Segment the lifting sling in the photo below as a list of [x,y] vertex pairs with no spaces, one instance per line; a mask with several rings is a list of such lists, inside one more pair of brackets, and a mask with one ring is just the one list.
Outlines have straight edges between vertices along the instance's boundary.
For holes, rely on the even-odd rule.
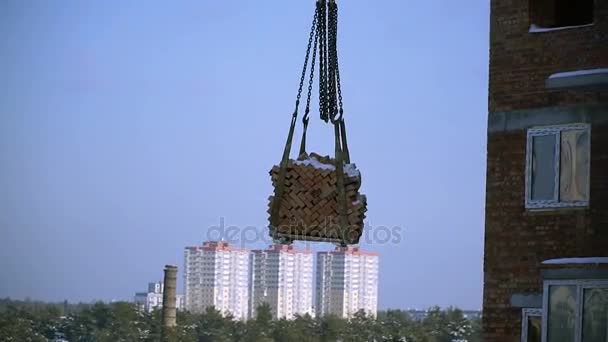
[[[350,164],[350,154],[348,148],[344,115],[337,48],[338,4],[334,0],[317,0],[316,6],[308,41],[303,68],[300,79],[294,110],[291,117],[291,121],[276,180],[274,194],[271,198],[269,213],[270,217],[270,234],[276,242],[287,243],[299,239],[334,242],[343,245],[357,243],[361,234],[362,227],[355,234],[349,234],[349,206],[347,202],[345,187],[345,165]],[[288,185],[287,176],[289,168],[294,166],[294,161],[289,160],[302,92],[306,78],[308,83],[306,103],[302,120],[302,136],[299,151],[299,158],[306,156],[306,138],[309,120],[311,96],[314,80],[317,55],[319,60],[318,65],[319,111],[321,120],[333,125],[334,131],[335,158],[331,162],[335,167],[335,198],[340,234],[327,234],[319,233],[315,236],[300,236],[283,232],[278,229],[281,222],[280,212]]]

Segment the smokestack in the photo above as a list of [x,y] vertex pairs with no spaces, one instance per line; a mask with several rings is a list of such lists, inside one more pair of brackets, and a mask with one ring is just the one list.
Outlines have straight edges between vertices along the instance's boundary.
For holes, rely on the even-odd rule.
[[176,325],[176,287],[177,273],[178,269],[177,266],[171,265],[166,265],[164,269],[164,288],[163,295],[162,318],[162,341],[171,341],[170,337],[172,334],[170,333]]

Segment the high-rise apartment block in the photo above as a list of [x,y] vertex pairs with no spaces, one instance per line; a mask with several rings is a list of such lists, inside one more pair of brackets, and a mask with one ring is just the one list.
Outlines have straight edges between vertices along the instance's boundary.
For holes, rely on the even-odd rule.
[[208,307],[212,306],[224,314],[231,314],[237,319],[246,319],[248,312],[248,297],[249,251],[245,249],[233,247],[226,242],[209,241],[204,243],[203,246],[187,247],[185,251],[185,295],[186,309],[195,313],[201,313]]
[[350,319],[357,311],[364,310],[367,314],[375,316],[377,311],[378,283],[378,253],[365,252],[356,247],[338,247],[333,251],[317,253],[316,272],[316,302],[313,298],[313,274],[314,254],[308,250],[298,250],[292,245],[273,245],[266,249],[250,251],[246,249],[234,247],[223,241],[208,241],[201,246],[185,247],[185,309],[194,313],[204,312],[208,307],[213,307],[224,314],[230,314],[237,319],[255,318],[257,308],[264,303],[269,305],[274,317],[291,319],[298,315],[334,315]]
[[377,312],[378,266],[378,253],[364,252],[357,247],[349,247],[338,247],[333,251],[317,253],[316,296],[316,311],[318,315],[324,315],[333,314],[347,319],[360,310],[364,310],[368,314],[375,316]]
[[253,250],[251,258],[250,301],[250,317],[254,317],[256,308],[263,303],[270,305],[274,317],[292,319],[297,314],[303,315],[308,314],[313,315],[312,299],[313,295],[313,253],[309,251],[297,250],[291,245],[274,245],[264,250]]

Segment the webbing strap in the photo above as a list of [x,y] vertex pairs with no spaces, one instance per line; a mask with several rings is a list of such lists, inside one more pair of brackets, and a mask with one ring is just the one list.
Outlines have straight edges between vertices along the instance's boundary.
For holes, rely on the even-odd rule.
[[289,131],[283,154],[280,165],[279,174],[275,189],[275,193],[272,204],[271,215],[271,233],[274,233],[274,231],[277,227],[278,223],[280,206],[285,186],[286,171],[289,159],[293,138],[296,123],[297,119],[297,105],[296,109],[293,114],[292,117]]
[[341,231],[342,245],[346,244],[348,232],[348,222],[344,176],[344,165],[343,154],[341,144],[340,124],[336,122],[334,123],[335,151],[336,168],[337,186],[337,194],[336,192],[338,206],[340,227]]
[[346,164],[350,164],[350,155],[348,146],[347,141],[346,131],[345,124],[343,116],[340,122],[340,126],[341,138],[342,148],[344,155],[344,163]]
[[307,119],[303,120],[303,129],[300,147],[299,154],[299,156],[305,153],[306,151],[306,141],[307,131],[309,120],[309,118],[305,116],[305,118]]

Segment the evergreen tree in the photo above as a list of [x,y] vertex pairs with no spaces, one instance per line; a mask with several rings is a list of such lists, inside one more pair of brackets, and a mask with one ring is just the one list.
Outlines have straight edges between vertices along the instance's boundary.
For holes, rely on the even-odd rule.
[[224,317],[221,312],[213,307],[208,307],[201,316],[196,326],[196,334],[199,342],[216,342],[233,341],[233,316],[229,315]]
[[347,326],[347,321],[338,317],[334,315],[329,315],[318,318],[316,326],[318,330],[319,341],[325,342],[336,341],[340,340],[343,336],[346,330]]
[[[400,342],[449,342],[458,339],[474,342],[480,342],[481,319],[468,320],[460,309],[450,307],[446,311],[436,307],[428,309],[426,318],[421,321],[414,321],[407,312],[396,310],[380,311],[376,319],[360,310],[349,320],[331,315],[313,318],[309,315],[298,315],[292,320],[283,319],[273,320],[270,305],[264,304],[256,309],[256,317],[245,322],[236,320],[231,315],[224,315],[213,307],[200,314],[179,311],[172,339],[181,342],[233,341],[256,342],[330,342],[339,341],[350,342],[367,341]],[[133,304],[122,302],[107,304],[103,303],[68,305],[69,309],[65,310],[65,303],[51,304],[32,301],[14,301],[0,299],[0,341],[23,341],[40,342],[52,340],[56,337],[64,337],[71,342],[129,342],[133,341],[156,342],[160,341],[161,321],[160,309],[149,313],[138,311]],[[67,317],[62,315],[69,310]]]
[[246,340],[256,342],[273,341],[272,336],[271,324],[272,320],[272,309],[268,303],[262,303],[255,311],[255,319],[250,319],[247,323],[247,333]]
[[46,342],[47,340],[40,332],[35,330],[36,321],[34,317],[25,311],[10,305],[5,311],[0,314],[0,341],[21,341],[42,342]]

